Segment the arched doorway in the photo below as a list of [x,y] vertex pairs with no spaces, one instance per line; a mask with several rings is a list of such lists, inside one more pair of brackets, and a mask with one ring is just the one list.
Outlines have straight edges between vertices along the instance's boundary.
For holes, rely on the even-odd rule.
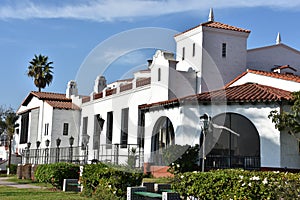
[[233,168],[256,169],[260,169],[260,141],[259,134],[256,128],[251,121],[247,118],[239,114],[233,113],[224,113],[214,117],[212,120],[215,125],[224,126],[230,129],[239,134],[238,136],[226,130],[218,130],[214,128],[212,135],[217,136],[218,134],[218,138],[214,146],[210,152],[207,156],[206,164],[205,168]]
[[164,164],[162,158],[163,150],[167,148],[171,145],[175,145],[175,137],[173,125],[169,118],[164,116],[165,117],[160,117],[155,124],[154,128],[153,129],[151,141],[151,152],[152,162],[156,165],[162,165]]

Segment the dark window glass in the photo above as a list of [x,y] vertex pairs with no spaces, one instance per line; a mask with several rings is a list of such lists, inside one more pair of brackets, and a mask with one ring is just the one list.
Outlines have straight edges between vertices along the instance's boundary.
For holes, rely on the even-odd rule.
[[124,108],[123,110],[122,108],[121,118],[122,116],[121,121],[121,138],[120,145],[121,143],[121,148],[125,148],[127,147],[128,139],[128,122],[129,108]]
[[67,136],[68,135],[68,131],[69,125],[68,123],[64,123],[63,126],[63,135]]

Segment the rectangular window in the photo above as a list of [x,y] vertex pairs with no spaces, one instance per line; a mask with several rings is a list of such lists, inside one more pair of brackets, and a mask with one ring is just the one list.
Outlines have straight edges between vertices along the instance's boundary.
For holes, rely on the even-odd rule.
[[68,135],[69,124],[68,123],[64,123],[63,126],[63,135],[66,136]]
[[87,131],[88,121],[88,117],[84,117],[83,120],[83,126],[82,131],[82,135],[87,135]]
[[44,135],[47,136],[48,134],[48,130],[49,132],[48,128],[49,130],[49,123],[45,123],[44,130]]
[[28,137],[29,120],[29,112],[22,114],[21,119],[21,129],[20,144],[24,144],[27,143]]
[[183,47],[182,52],[182,60],[186,59],[185,58],[185,47]]
[[106,140],[107,148],[111,148],[112,141],[113,135],[113,112],[107,112],[107,125],[106,136]]
[[195,43],[193,43],[193,48],[192,55],[194,58],[195,54]]
[[161,81],[161,68],[158,68],[158,81]]
[[102,130],[100,125],[99,116],[100,115],[95,115],[94,118],[94,127],[93,142],[93,148],[94,150],[99,149],[100,145],[100,138],[101,130]]
[[123,110],[122,108],[121,119],[121,136],[120,140],[121,138],[120,145],[121,143],[121,148],[127,148],[128,138],[128,122],[129,108],[124,108]]
[[137,143],[140,147],[144,148],[144,139],[145,123],[145,115],[143,111],[139,110],[138,113],[139,113],[138,116],[138,132]]
[[226,43],[222,43],[222,57],[225,58],[226,56]]

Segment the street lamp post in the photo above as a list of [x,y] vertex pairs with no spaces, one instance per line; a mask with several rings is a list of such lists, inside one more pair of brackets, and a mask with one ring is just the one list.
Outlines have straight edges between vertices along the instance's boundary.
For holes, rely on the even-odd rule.
[[72,147],[74,143],[74,137],[71,136],[69,139],[70,148],[69,155],[71,164],[72,163],[73,149],[73,147]]
[[60,152],[59,145],[60,147],[61,140],[62,139],[58,138],[56,140],[56,147],[57,145],[56,154],[56,161],[58,164],[59,160]]
[[90,136],[86,134],[82,136],[82,142],[84,149],[83,147],[84,151],[84,164],[86,164],[88,159],[88,145],[90,137]]
[[37,146],[36,151],[36,164],[38,164],[39,156],[39,149],[41,141],[40,143],[40,141],[36,141],[36,148]]
[[[210,120],[210,116],[206,113],[204,115],[200,116],[201,127],[203,139],[202,144],[202,172],[204,172],[205,168],[205,161],[206,157],[205,152],[206,154],[205,149],[206,135],[208,131],[209,127]],[[201,136],[200,134],[199,144],[199,148],[200,148],[201,140]],[[200,152],[199,150],[199,154],[200,156]]]
[[29,163],[30,149],[31,144],[29,141],[27,144],[27,153],[26,151],[27,157],[26,155],[27,159],[26,163]]
[[48,155],[49,147],[48,149],[50,142],[50,141],[48,138],[45,142],[46,149],[45,150],[45,163],[48,164],[48,157],[49,153]]

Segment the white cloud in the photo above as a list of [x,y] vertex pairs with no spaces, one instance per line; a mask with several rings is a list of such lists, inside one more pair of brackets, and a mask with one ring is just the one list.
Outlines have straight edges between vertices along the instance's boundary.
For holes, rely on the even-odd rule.
[[13,0],[9,1],[5,1],[1,3],[0,12],[0,19],[24,19],[39,18],[43,19],[52,18],[66,18],[82,20],[104,21],[123,20],[128,20],[136,17],[151,16],[156,16],[174,13],[192,11],[206,11],[205,15],[210,7],[219,8],[242,7],[268,7],[282,9],[300,9],[300,2],[292,0],[275,0],[271,1],[251,0],[221,0],[223,1],[215,0],[208,1],[204,0],[188,0],[184,1],[180,0],[122,0],[118,1],[110,0],[93,0],[85,1],[81,0],[67,1],[55,1],[55,3],[50,3],[46,1],[28,0],[24,1]]

